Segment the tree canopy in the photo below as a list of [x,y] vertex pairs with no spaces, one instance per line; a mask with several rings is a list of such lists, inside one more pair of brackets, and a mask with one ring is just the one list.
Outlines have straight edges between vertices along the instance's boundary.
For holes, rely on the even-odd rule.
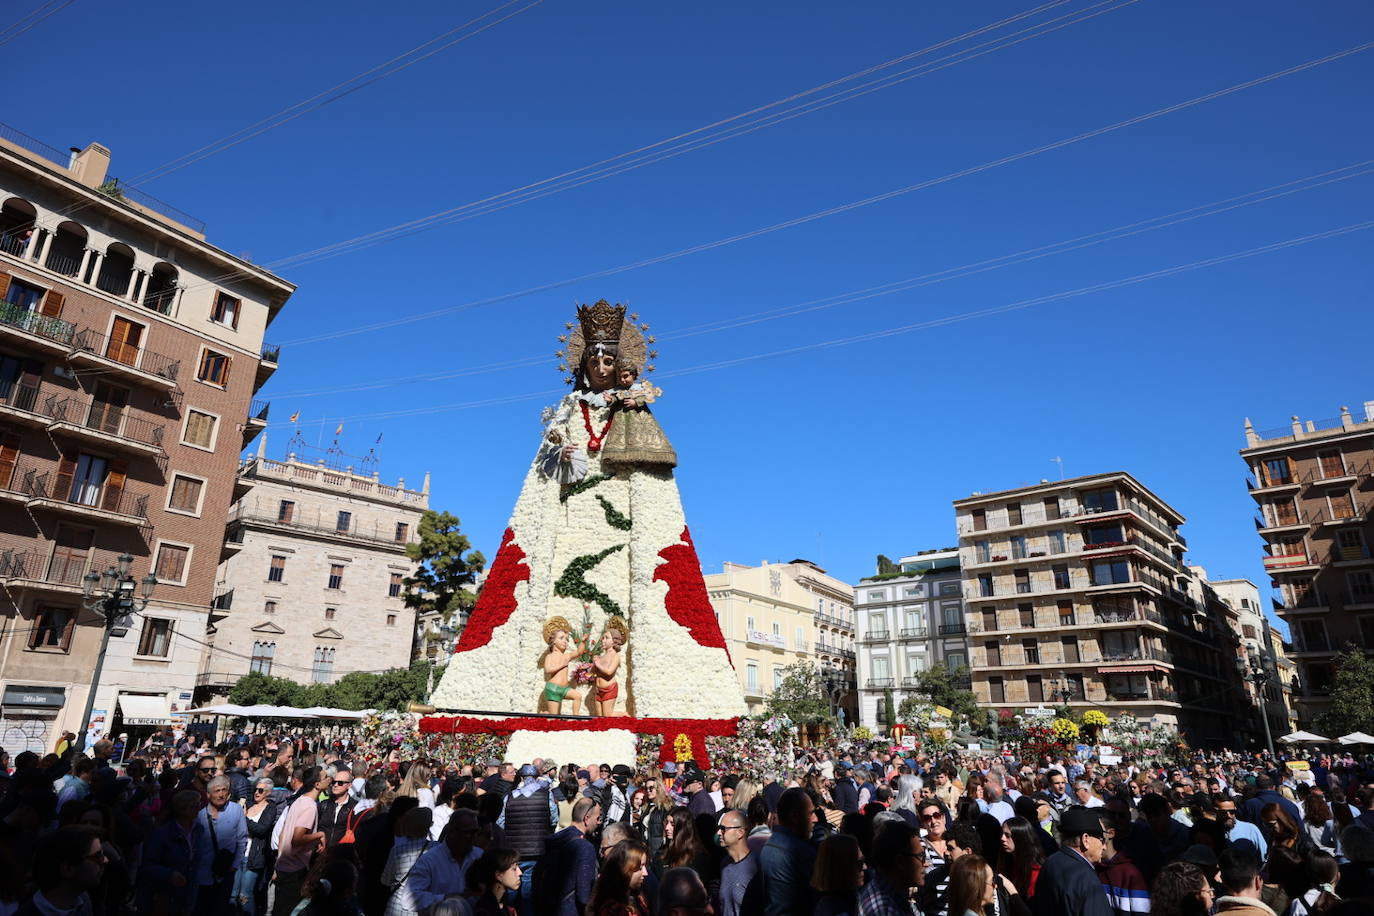
[[780,682],[767,699],[766,708],[770,715],[784,716],[798,724],[827,723],[833,720],[831,703],[826,682],[817,666],[809,662],[798,662],[784,667]]
[[913,691],[916,697],[923,699],[937,706],[942,706],[951,710],[955,721],[966,720],[973,729],[980,730],[986,727],[989,721],[987,711],[979,706],[972,691],[962,685],[969,675],[969,668],[962,666],[952,672],[943,665],[935,665],[916,674],[917,684]]
[[1351,645],[1334,660],[1335,672],[1329,708],[1318,717],[1315,724],[1321,733],[1333,739],[1355,731],[1374,732],[1374,659],[1367,658],[1362,650]]
[[447,624],[455,611],[465,613],[476,602],[476,594],[471,588],[485,567],[485,559],[482,553],[472,550],[468,538],[460,532],[460,520],[450,513],[427,510],[422,517],[418,527],[419,541],[406,546],[407,556],[418,563],[415,573],[403,580],[405,605],[416,610],[418,614],[437,612]]
[[288,679],[254,672],[240,678],[229,693],[228,702],[240,705],[264,704],[305,708],[319,706],[350,709],[404,710],[409,702],[424,700],[430,671],[429,662],[419,661],[406,668],[399,668],[379,673],[351,672],[332,684],[302,685]]
[[888,575],[900,572],[902,568],[887,556],[882,554],[878,554],[876,560],[877,575]]

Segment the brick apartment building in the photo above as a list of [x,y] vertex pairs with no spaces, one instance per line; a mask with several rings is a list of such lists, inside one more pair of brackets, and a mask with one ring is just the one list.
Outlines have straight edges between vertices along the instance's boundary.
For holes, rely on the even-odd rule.
[[1220,600],[1208,595],[1181,560],[1187,544],[1177,529],[1185,518],[1128,473],[1116,471],[955,500],[975,694],[981,705],[1013,714],[1065,701],[1077,708],[1097,707],[1113,717],[1126,712],[1157,725],[1182,727],[1196,746],[1234,743],[1237,725],[1227,708],[1241,697],[1235,662],[1237,644]]
[[1349,645],[1374,651],[1374,560],[1370,547],[1374,532],[1374,401],[1364,402],[1362,415],[1354,415],[1344,406],[1336,418],[1303,422],[1295,415],[1287,427],[1256,431],[1247,419],[1245,426],[1247,447],[1239,452],[1251,469],[1248,487],[1260,510],[1254,524],[1265,543],[1264,566],[1281,596],[1274,602],[1277,614],[1288,623],[1292,634],[1292,660],[1297,663],[1299,687],[1294,697],[1301,721],[1307,725],[1329,705],[1334,656]]
[[93,713],[103,729],[160,723],[188,706],[199,663],[239,453],[266,423],[266,409],[253,396],[276,368],[276,352],[263,347],[264,331],[294,290],[290,284],[207,243],[200,222],[107,176],[110,153],[98,144],[67,154],[0,124],[0,627],[1,745],[8,751],[49,749],[57,729],[78,729],[102,635],[102,617],[81,607],[83,577],[130,554],[135,577],[154,573],[161,584],[127,636],[112,639]]

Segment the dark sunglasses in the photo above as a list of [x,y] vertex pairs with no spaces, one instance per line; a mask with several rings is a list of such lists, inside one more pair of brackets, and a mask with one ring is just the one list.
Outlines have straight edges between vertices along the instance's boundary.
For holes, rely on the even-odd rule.
[[218,771],[217,767],[211,766],[213,767],[199,767],[197,771],[204,773],[213,773]]
[[334,780],[332,785],[339,786],[347,786],[352,784],[352,780]]

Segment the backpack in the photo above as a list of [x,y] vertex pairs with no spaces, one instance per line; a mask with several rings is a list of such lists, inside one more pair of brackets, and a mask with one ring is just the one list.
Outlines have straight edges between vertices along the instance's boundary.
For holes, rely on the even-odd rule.
[[338,841],[337,845],[353,844],[357,842],[354,831],[357,825],[373,811],[373,808],[369,808],[358,814],[356,819],[352,817],[352,812],[346,812],[346,825],[345,830]]

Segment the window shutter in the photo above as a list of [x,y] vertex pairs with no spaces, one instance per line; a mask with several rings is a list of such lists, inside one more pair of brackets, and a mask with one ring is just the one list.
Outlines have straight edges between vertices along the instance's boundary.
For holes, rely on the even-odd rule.
[[41,315],[52,317],[60,317],[64,303],[64,296],[54,290],[49,290],[44,297],[40,309]]
[[73,635],[76,622],[76,616],[75,612],[68,612],[61,640],[61,649],[65,651],[69,650]]
[[229,381],[231,364],[232,360],[227,354],[223,356],[221,377],[218,379],[218,383],[227,389]]
[[63,500],[70,500],[73,481],[77,465],[77,455],[72,452],[64,452],[60,459],[57,473],[51,493],[51,497]]
[[19,433],[5,433],[0,435],[0,490],[9,489],[17,462],[21,438]]
[[107,511],[118,511],[120,502],[127,479],[127,462],[123,460],[111,460],[106,478],[103,501],[103,508]]
[[32,649],[38,647],[41,636],[45,613],[43,609],[39,608],[35,612],[28,639],[28,648]]
[[10,283],[11,275],[5,272],[0,271],[0,299],[3,299],[7,293]]

